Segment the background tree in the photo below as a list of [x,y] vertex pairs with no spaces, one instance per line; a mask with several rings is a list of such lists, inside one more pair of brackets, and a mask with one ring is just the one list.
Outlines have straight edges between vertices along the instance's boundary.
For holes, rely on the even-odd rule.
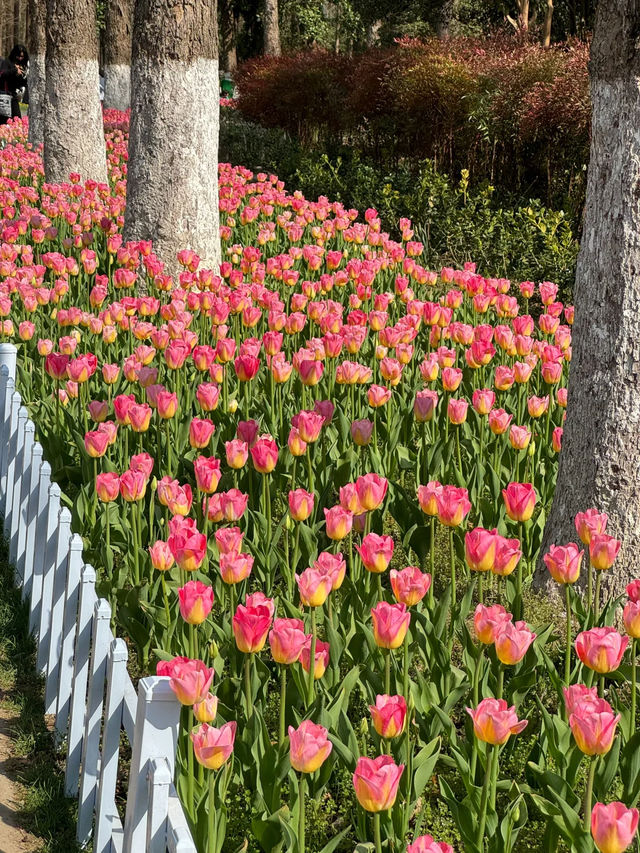
[[204,266],[218,267],[220,258],[217,167],[219,122],[219,83],[216,8],[209,0],[135,0],[132,66],[132,98],[124,239],[152,239],[159,256],[171,270],[176,270],[176,254],[179,249],[192,248],[202,257]]
[[30,57],[28,82],[29,90],[29,141],[33,146],[44,142],[44,116],[45,94],[46,12],[46,0],[29,0],[28,8],[29,30],[28,48]]
[[[578,262],[574,295],[575,317],[569,399],[556,490],[544,537],[543,554],[551,544],[577,540],[573,520],[577,512],[594,506],[610,515],[608,531],[623,541],[617,562],[618,570],[602,579],[617,591],[632,578],[640,576],[640,322],[640,50],[638,42],[640,11],[637,0],[611,0],[598,3],[590,64],[592,108],[592,131],[584,228]],[[539,567],[537,582],[544,585],[547,578],[545,568]]]
[[270,55],[279,56],[281,52],[279,25],[279,17],[278,0],[263,0],[263,17],[264,39],[264,55]]
[[232,73],[236,70],[238,62],[237,55],[237,19],[233,0],[220,0],[218,7],[220,42],[220,66],[224,71]]
[[78,172],[84,178],[107,182],[106,152],[99,95],[98,62],[98,48],[95,0],[47,0],[46,35],[46,84],[44,140],[45,144],[44,161],[46,181],[60,182],[67,181],[71,172]]
[[104,107],[125,110],[130,106],[130,91],[132,35],[133,0],[108,0],[106,7],[104,42],[104,76],[105,80]]

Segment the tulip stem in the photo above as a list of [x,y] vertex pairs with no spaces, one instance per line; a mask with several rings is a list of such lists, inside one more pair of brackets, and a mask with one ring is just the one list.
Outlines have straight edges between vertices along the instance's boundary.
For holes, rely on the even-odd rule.
[[566,628],[566,638],[565,661],[565,685],[569,687],[571,674],[571,654],[572,638],[571,609],[570,585],[565,583]]
[[380,826],[380,812],[375,812],[373,819],[374,829],[375,847],[376,853],[382,853],[381,833]]
[[403,673],[403,693],[408,709],[409,705],[409,632],[407,631],[404,641]]
[[244,663],[244,685],[246,705],[246,711],[247,721],[251,718],[252,714],[251,687],[251,654],[247,654]]
[[190,737],[190,734],[194,726],[194,712],[190,705],[187,709],[187,739],[186,737],[187,751],[187,807],[190,815],[195,818],[194,807],[194,752]]
[[306,778],[304,774],[300,774],[298,785],[298,806],[299,810],[298,821],[298,853],[305,853],[305,809],[306,787]]
[[168,597],[166,581],[164,571],[161,574],[161,580],[163,596],[165,612],[167,623],[167,635],[169,631],[171,623],[171,618]]
[[216,853],[217,849],[217,834],[216,819],[215,796],[215,783],[216,779],[214,770],[210,770],[208,782],[208,822],[207,845],[208,853]]
[[314,696],[315,661],[317,637],[316,612],[316,607],[311,607],[311,639],[309,665],[307,703],[309,706],[313,702]]
[[390,649],[385,649],[385,693],[390,696],[390,687],[391,665],[391,653]]
[[631,697],[630,720],[629,738],[630,740],[635,731],[636,709],[636,696],[637,674],[636,666],[637,648],[637,639],[632,637],[631,650]]
[[429,606],[431,610],[434,605],[434,582],[435,574],[434,576],[435,558],[435,517],[433,515],[430,521],[430,564],[431,582],[429,590]]
[[597,570],[596,575],[595,591],[594,602],[594,620],[596,624],[599,618],[600,602],[600,596],[601,582],[602,572]]
[[171,432],[170,419],[165,419],[165,429],[166,437],[168,472],[171,477],[173,469],[172,453]]
[[497,694],[496,698],[499,700],[503,698],[504,682],[504,669],[502,665],[499,665],[497,687]]
[[585,793],[584,804],[583,827],[587,834],[590,830],[592,803],[592,795],[596,764],[597,757],[592,755],[589,769]]
[[492,775],[493,751],[495,748],[492,744],[488,744],[487,747],[485,773],[483,784],[478,821],[477,846],[479,853],[484,850],[484,840],[487,808]]
[[593,570],[591,562],[587,553],[586,557],[587,561],[587,609],[589,616],[592,605],[592,586]]
[[461,477],[462,475],[461,451],[460,449],[460,432],[461,426],[459,425],[456,429],[456,450],[457,456],[458,470]]
[[285,665],[281,665],[280,682],[280,691],[279,736],[279,744],[280,748],[284,744],[285,736],[285,722],[286,700],[286,694],[287,674]]

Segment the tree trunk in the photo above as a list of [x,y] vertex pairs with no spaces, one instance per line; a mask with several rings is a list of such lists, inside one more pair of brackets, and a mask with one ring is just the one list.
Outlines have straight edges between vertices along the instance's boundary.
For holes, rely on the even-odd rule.
[[270,55],[277,56],[281,55],[281,50],[279,29],[278,0],[263,0],[264,4],[263,14],[264,38],[264,44],[263,51],[266,56]]
[[28,77],[29,95],[29,141],[33,146],[44,142],[45,67],[46,35],[46,0],[29,0],[29,10],[28,14],[30,23],[29,42],[29,73]]
[[122,110],[126,110],[130,105],[130,91],[133,4],[133,0],[107,0],[106,7],[105,53],[104,75],[105,79],[104,107]]
[[135,0],[132,66],[132,92],[125,228],[125,240],[153,239],[155,250],[170,272],[177,272],[176,252],[190,247],[200,255],[205,267],[217,268],[220,261],[218,194],[219,77],[216,8],[209,0]]
[[95,0],[47,0],[46,51],[45,145],[44,160],[46,181],[54,183],[67,181],[71,172],[78,172],[82,178],[107,182],[106,155],[101,106],[99,98],[98,49]]
[[543,47],[548,48],[551,44],[551,36],[553,13],[553,0],[547,0],[547,5],[543,29]]
[[[551,545],[577,541],[573,520],[576,512],[594,507],[609,514],[608,532],[623,541],[614,569],[602,577],[609,592],[619,592],[628,581],[640,576],[640,319],[640,51],[637,39],[640,20],[637,0],[612,0],[598,3],[590,64],[592,112],[592,133],[584,229],[578,261],[575,290],[575,318],[568,407],[555,496],[544,534],[542,554]],[[540,586],[547,581],[546,571],[539,565],[535,581]]]
[[436,12],[435,27],[437,39],[447,39],[450,35],[450,29],[454,14],[454,0],[441,0]]
[[220,48],[220,61],[221,67],[225,72],[233,73],[237,68],[237,53],[236,48],[237,34],[237,30],[232,0],[221,0],[219,7],[221,43]]

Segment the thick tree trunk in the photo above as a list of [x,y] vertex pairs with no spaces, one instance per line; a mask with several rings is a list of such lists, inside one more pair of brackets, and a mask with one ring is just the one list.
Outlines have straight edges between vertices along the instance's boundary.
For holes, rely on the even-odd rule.
[[99,98],[98,49],[95,0],[47,0],[45,132],[45,153],[44,160],[46,181],[55,183],[67,181],[71,172],[78,172],[82,178],[107,182],[106,155],[101,106]]
[[454,0],[441,0],[436,12],[435,25],[436,35],[438,39],[447,39],[450,35],[450,29],[454,14]]
[[30,53],[28,82],[29,90],[29,142],[33,145],[44,143],[44,114],[45,92],[46,10],[46,0],[29,0],[29,17],[30,27],[28,48]]
[[[568,405],[556,490],[543,541],[543,554],[552,543],[561,544],[577,540],[573,520],[576,512],[594,507],[609,514],[608,532],[622,540],[622,547],[613,571],[604,573],[603,581],[610,591],[619,591],[630,579],[640,577],[640,319],[640,47],[638,40],[640,17],[637,0],[612,0],[598,4],[591,54],[592,134],[584,230],[578,262],[575,290],[575,319]],[[544,585],[547,579],[543,565],[538,567],[537,585]]]
[[547,4],[543,29],[543,47],[548,48],[551,44],[551,36],[553,13],[553,0],[547,0]]
[[264,42],[263,49],[264,55],[280,56],[281,52],[279,28],[278,0],[263,0],[264,5],[263,10]]
[[176,252],[190,247],[200,255],[205,267],[217,268],[220,261],[218,190],[219,81],[216,7],[208,0],[136,0],[132,63],[132,97],[125,225],[125,240],[152,239],[155,250],[172,273],[177,269]]
[[104,107],[122,110],[126,110],[130,105],[130,92],[133,9],[133,0],[108,0],[106,7],[105,58],[104,72],[105,80]]
[[237,38],[237,29],[233,9],[233,4],[232,0],[221,0],[218,7],[220,19],[220,34],[221,38],[220,51],[220,64],[222,69],[227,72],[232,73],[237,69],[237,52],[236,48]]

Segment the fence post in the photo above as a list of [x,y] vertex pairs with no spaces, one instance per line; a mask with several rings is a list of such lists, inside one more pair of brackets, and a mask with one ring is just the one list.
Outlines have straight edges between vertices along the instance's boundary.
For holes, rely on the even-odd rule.
[[[4,424],[7,413],[6,401],[7,399],[6,394],[8,386],[8,380],[12,382],[9,395],[13,392],[15,385],[17,358],[17,348],[12,344],[4,342],[0,344],[0,423]],[[4,462],[6,458],[6,444],[3,440],[0,444],[0,460]],[[2,474],[6,473],[6,467],[2,469]],[[0,438],[4,438],[4,434],[0,433]]]
[[76,839],[82,845],[86,845],[91,838],[92,822],[95,802],[99,753],[100,729],[103,710],[107,657],[112,636],[110,628],[111,609],[107,600],[101,599],[96,602],[94,609],[92,646],[82,752],[78,817]]
[[100,760],[100,774],[97,789],[95,812],[95,827],[93,853],[110,853],[111,849],[112,827],[113,819],[118,817],[115,805],[115,794],[117,781],[120,735],[122,724],[122,714],[125,685],[128,678],[126,666],[128,656],[126,644],[122,638],[112,640],[110,645],[107,672],[105,713]]
[[35,442],[35,426],[29,418],[25,425],[25,432],[23,452],[23,471],[21,479],[21,489],[19,494],[17,519],[15,568],[20,587],[24,589],[24,572],[26,541],[26,532],[29,520],[29,502],[33,465],[33,449]]
[[11,376],[7,376],[5,384],[5,391],[3,397],[3,414],[0,432],[0,447],[1,451],[0,460],[0,513],[4,513],[6,490],[6,480],[8,468],[8,447],[10,434],[10,430],[12,399],[14,390],[14,380]]
[[74,667],[74,645],[76,629],[76,618],[78,614],[78,603],[82,561],[83,542],[82,537],[77,534],[73,534],[70,540],[69,547],[60,656],[59,668],[60,668],[56,707],[55,729],[58,742],[62,741],[67,734]]
[[[7,531],[7,536],[9,540],[9,560],[14,566],[14,582],[18,582],[18,575],[16,569],[18,528],[20,524],[20,500],[23,480],[25,473],[25,445],[27,438],[28,412],[25,407],[21,406],[18,413],[13,493],[12,498],[12,509],[10,521],[10,527]],[[32,437],[34,429],[33,424],[30,424]]]
[[83,741],[83,734],[92,629],[94,605],[96,601],[95,586],[96,575],[92,565],[85,565],[81,573],[78,614],[73,651],[74,668],[70,701],[69,726],[67,758],[65,773],[65,795],[69,797],[78,797],[79,778]]
[[40,466],[38,490],[36,507],[37,507],[35,524],[33,530],[33,560],[31,572],[32,582],[30,605],[29,630],[33,635],[39,627],[41,609],[44,551],[46,545],[49,489],[51,482],[51,469],[48,462],[43,461]]
[[17,437],[18,416],[21,405],[21,397],[15,390],[11,397],[11,411],[9,425],[9,431],[7,437],[7,473],[2,496],[3,502],[2,510],[4,519],[4,530],[6,536],[10,528],[14,480],[15,472]]
[[50,635],[50,626],[53,585],[58,528],[58,519],[60,508],[60,489],[57,483],[51,483],[48,492],[48,505],[46,533],[46,538],[41,545],[43,553],[42,558],[42,587],[40,607],[40,620],[37,637],[38,641],[36,666],[39,672],[44,672],[47,660]]
[[71,530],[71,515],[68,509],[64,507],[59,510],[56,551],[52,572],[52,592],[46,670],[45,697],[45,714],[55,714],[60,667],[59,668],[62,639],[62,633]]
[[[0,363],[0,437],[1,439],[4,428],[5,405],[7,394],[7,384],[9,377],[9,371],[6,365]],[[4,444],[0,443],[0,462],[1,462],[5,454]]]
[[142,678],[138,684],[138,702],[136,714],[135,737],[132,746],[132,756],[130,768],[130,781],[127,799],[124,833],[123,853],[136,853],[145,849],[146,837],[148,795],[146,777],[146,769],[151,758],[166,757],[172,776],[174,770],[178,731],[181,707],[169,685],[168,677],[156,677]]
[[24,533],[24,552],[20,566],[23,579],[22,596],[23,601],[31,597],[33,586],[33,567],[35,548],[36,527],[38,516],[38,504],[40,473],[43,452],[41,444],[36,441],[33,445],[31,456],[31,467],[28,500],[27,522]]
[[167,820],[169,793],[169,788],[172,781],[171,769],[166,758],[153,758],[149,763],[148,780],[148,787],[149,807],[147,823],[145,851],[149,853],[166,853],[167,845]]

